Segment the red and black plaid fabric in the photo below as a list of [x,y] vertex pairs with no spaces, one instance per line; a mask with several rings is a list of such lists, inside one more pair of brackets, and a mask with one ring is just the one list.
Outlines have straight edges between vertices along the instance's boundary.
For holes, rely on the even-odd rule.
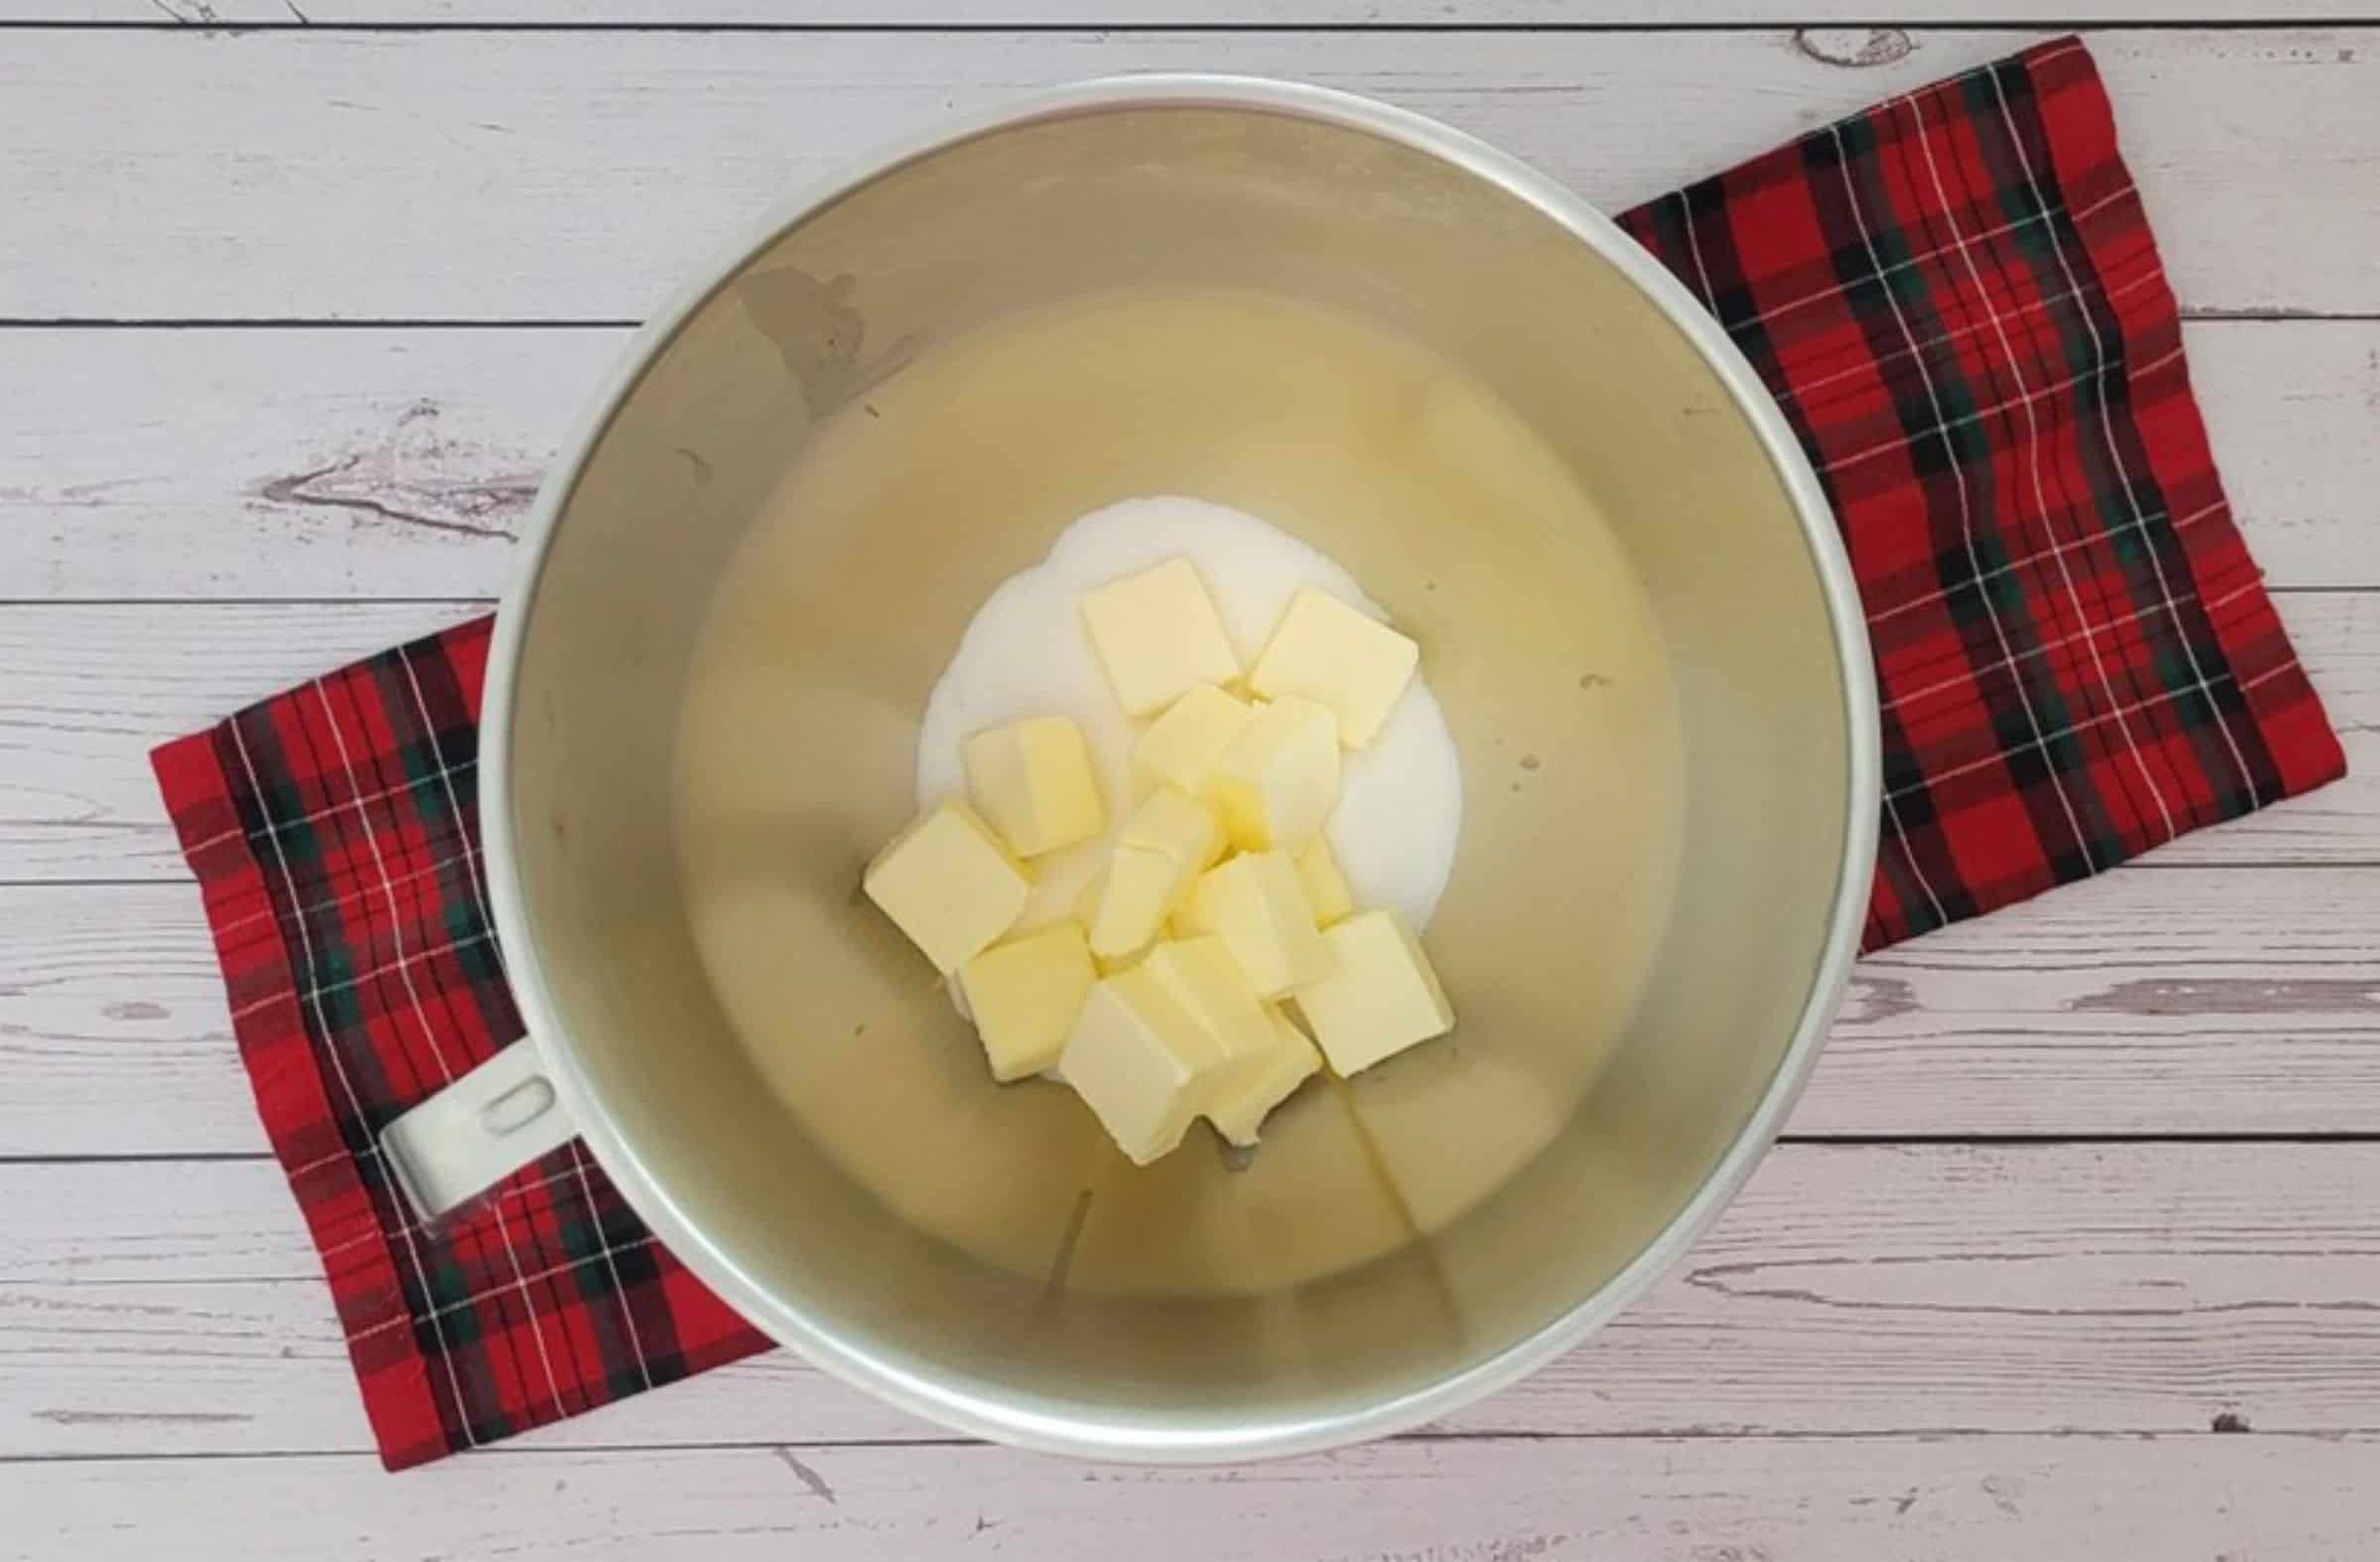
[[[2231,522],[2189,388],[2176,311],[2087,52],[2067,39],[1890,102],[1626,214],[1622,222],[1704,300],[1768,382],[1822,476],[1844,527],[1868,613],[1884,704],[1883,843],[1865,940],[1870,948],[2004,904],[2336,778],[2344,760]],[[155,766],[218,943],[238,1040],[271,1140],[323,1259],[384,1461],[396,1468],[492,1441],[749,1354],[767,1344],[661,1251],[575,1142],[508,1180],[478,1209],[428,1230],[411,1221],[375,1145],[383,1126],[522,1033],[494,942],[477,849],[476,726],[489,630],[484,619],[345,668],[157,751]]]
[[524,1034],[494,940],[478,847],[477,731],[491,621],[484,618],[351,665],[159,749],[152,758],[185,856],[197,878],[227,986],[234,1030],[270,1141],[321,1257],[381,1456],[394,1469],[487,1443],[748,1355],[769,1344],[662,1251],[576,1141],[541,1158],[471,1208],[427,1229],[413,1219],[376,1142],[390,1121]]
[[1707,304],[1774,393],[1829,493],[1859,582],[1878,670],[1885,788],[1877,881],[1863,942],[1871,949],[2093,874],[2182,834],[2310,789],[2343,774],[2344,759],[2232,522],[2189,384],[2176,302],[2115,136],[2110,107],[2085,46],[2070,37],[1892,100],[1626,214],[1619,220]]

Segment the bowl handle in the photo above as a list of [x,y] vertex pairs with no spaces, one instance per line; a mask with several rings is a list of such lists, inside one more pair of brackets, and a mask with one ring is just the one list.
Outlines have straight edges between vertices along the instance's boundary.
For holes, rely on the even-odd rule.
[[454,1213],[507,1176],[576,1137],[576,1125],[544,1073],[535,1045],[526,1038],[512,1044],[389,1124],[379,1137],[379,1145],[398,1185],[419,1220],[427,1224]]

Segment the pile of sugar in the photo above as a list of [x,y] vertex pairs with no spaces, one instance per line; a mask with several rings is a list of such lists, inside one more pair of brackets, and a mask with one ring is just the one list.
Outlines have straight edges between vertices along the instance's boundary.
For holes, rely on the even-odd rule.
[[[1127,765],[1134,735],[1097,661],[1081,620],[1079,600],[1090,589],[1180,555],[1199,569],[1245,667],[1252,662],[1294,590],[1310,584],[1384,619],[1346,570],[1296,538],[1245,512],[1192,497],[1154,496],[1126,500],[1083,516],[1062,533],[1043,561],[1005,580],[975,614],[928,701],[918,740],[916,775],[919,807],[965,793],[961,743],[975,731],[1030,716],[1065,715],[1079,723],[1088,740],[1112,824],[1128,813]],[[1427,652],[1423,665],[1369,750],[1345,755],[1342,794],[1325,834],[1359,904],[1394,906],[1417,932],[1427,925],[1451,874],[1462,820],[1462,781],[1459,755],[1426,681]],[[1028,922],[1061,917],[1106,856],[1106,842],[1094,842],[1035,860],[1036,892]]]

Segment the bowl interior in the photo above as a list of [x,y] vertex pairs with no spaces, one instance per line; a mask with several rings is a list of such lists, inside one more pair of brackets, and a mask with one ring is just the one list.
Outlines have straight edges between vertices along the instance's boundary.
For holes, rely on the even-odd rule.
[[[1661,1241],[1741,1137],[1806,1017],[1843,885],[1852,718],[1823,582],[1783,478],[1722,377],[1623,268],[1513,190],[1354,112],[1216,100],[1088,104],[1007,125],[900,164],[788,227],[708,295],[638,375],[565,497],[524,611],[503,776],[517,889],[511,955],[603,1120],[594,1139],[638,1205],[763,1327],[944,1418],[1036,1442],[1154,1453],[1288,1446],[1392,1413],[1595,1303]],[[1244,1174],[1193,1147],[1136,1172],[1055,1086],[997,1090],[929,972],[858,896],[859,867],[912,809],[915,732],[926,694],[976,604],[1085,509],[1146,491],[1196,492],[1263,514],[1337,558],[1418,640],[1466,771],[1463,851],[1428,941],[1463,1019],[1459,1035],[1341,1088],[1308,1090]],[[1312,410],[1296,357],[1415,353],[1463,388],[1308,461],[1223,414],[1174,439],[1069,402],[1065,373],[928,416],[951,344],[1055,320],[1082,340],[1059,356],[1141,396],[1232,384],[1235,355],[1195,350],[1207,306],[1307,321],[1245,353],[1248,405]],[[758,655],[707,664],[705,628],[731,599],[773,604]],[[880,458],[824,503],[808,477],[865,411]],[[1083,301],[1160,296],[1179,306],[1102,318]]]

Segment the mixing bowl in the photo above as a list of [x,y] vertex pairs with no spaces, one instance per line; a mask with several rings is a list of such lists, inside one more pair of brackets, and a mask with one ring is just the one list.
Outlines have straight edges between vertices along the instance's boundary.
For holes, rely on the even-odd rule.
[[[665,1245],[754,1324],[834,1374],[949,1427],[1053,1451],[1137,1460],[1215,1460],[1310,1450],[1398,1430],[1465,1404],[1581,1340],[1682,1255],[1753,1168],[1812,1066],[1846,974],[1867,893],[1879,796],[1875,700],[1858,601],[1824,499],[1778,409],[1712,318],[1614,226],[1534,171],[1416,115],[1313,87],[1227,78],[1153,78],[1061,88],[898,146],[789,207],[689,286],[638,336],[541,491],[488,675],[481,799],[496,922],[531,1037],[474,1077],[468,1112],[434,1112],[390,1139],[411,1193],[438,1208],[575,1131]],[[1056,1085],[991,1086],[964,1021],[858,891],[862,863],[913,808],[916,722],[937,669],[985,592],[1040,555],[1072,514],[948,513],[789,535],[780,660],[736,692],[769,742],[723,801],[747,858],[773,1013],[740,1015],[702,941],[681,869],[679,733],[705,619],[747,532],[839,414],[888,398],[944,343],[1069,300],[1151,287],[1286,300],[1413,344],[1491,393],[1578,483],[1617,544],[1599,565],[1558,529],[1485,504],[1426,528],[1297,508],[1283,523],[1344,564],[1416,639],[1466,770],[1464,845],[1429,939],[1463,1023],[1406,1069],[1312,1091],[1339,1129],[1274,1129],[1246,1173],[1192,1144],[1144,1175],[1122,1165]],[[1594,568],[1627,570],[1667,664],[1634,680],[1564,660]],[[1023,1221],[1046,1263],[1002,1262],[964,1227],[975,1196],[1008,1239]],[[942,1204],[888,1195],[853,1157],[928,1167]],[[944,1093],[909,1115],[873,1071],[881,1058]],[[1081,1190],[1020,1212],[1007,1189]],[[1333,1247],[1384,1219],[1391,1238]],[[1023,1112],[1048,1132],[995,1132]]]

